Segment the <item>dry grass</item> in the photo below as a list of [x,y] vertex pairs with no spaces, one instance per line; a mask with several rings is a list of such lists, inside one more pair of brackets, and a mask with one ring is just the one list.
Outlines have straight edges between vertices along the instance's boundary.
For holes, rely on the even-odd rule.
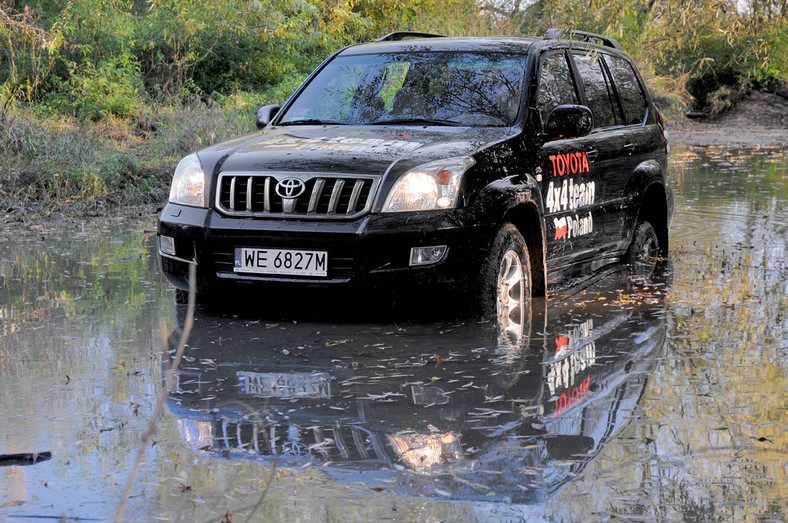
[[0,209],[4,210],[4,221],[21,221],[58,214],[73,215],[102,215],[114,213],[119,208],[165,201],[172,170],[182,156],[213,143],[250,132],[254,129],[254,114],[256,107],[250,101],[229,99],[223,106],[193,101],[177,106],[165,106],[149,109],[144,116],[130,121],[111,118],[95,122],[44,115],[34,109],[20,108],[0,113]]

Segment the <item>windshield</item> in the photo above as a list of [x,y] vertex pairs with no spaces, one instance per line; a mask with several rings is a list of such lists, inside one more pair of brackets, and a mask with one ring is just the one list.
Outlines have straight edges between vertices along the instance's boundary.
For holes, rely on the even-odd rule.
[[525,56],[496,53],[424,52],[343,56],[338,57],[328,64],[306,87],[282,116],[278,125],[317,124],[321,123],[369,125],[376,124],[454,125],[471,126],[510,126],[516,121],[525,74]]

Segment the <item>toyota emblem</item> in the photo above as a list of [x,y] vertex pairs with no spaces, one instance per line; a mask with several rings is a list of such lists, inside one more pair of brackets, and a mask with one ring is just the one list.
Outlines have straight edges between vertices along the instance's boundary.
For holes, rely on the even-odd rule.
[[278,181],[275,190],[276,194],[282,198],[287,199],[293,199],[298,197],[303,194],[306,188],[305,184],[302,180],[295,178],[288,178]]

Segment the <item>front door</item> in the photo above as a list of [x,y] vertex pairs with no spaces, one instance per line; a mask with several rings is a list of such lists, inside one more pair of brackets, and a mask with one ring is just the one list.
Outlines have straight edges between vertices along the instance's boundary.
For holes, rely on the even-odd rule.
[[[555,272],[560,272],[575,262],[591,256],[597,247],[599,228],[595,225],[600,216],[597,201],[597,194],[599,182],[597,174],[595,140],[591,135],[583,137],[549,141],[543,145],[539,153],[539,173],[543,199],[547,255]],[[566,55],[562,51],[544,54],[541,60],[536,105],[543,123],[556,106],[569,104],[576,105],[580,103]]]

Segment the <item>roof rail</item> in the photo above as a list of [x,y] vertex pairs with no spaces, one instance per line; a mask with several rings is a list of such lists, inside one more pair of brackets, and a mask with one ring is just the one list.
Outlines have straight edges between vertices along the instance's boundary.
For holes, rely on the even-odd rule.
[[547,30],[544,36],[544,39],[559,39],[563,37],[573,40],[581,40],[592,43],[597,43],[604,46],[620,50],[624,50],[617,40],[599,34],[582,31],[562,29],[563,28],[552,28]]
[[393,41],[400,41],[406,38],[431,38],[444,37],[444,35],[429,33],[406,31],[396,31],[388,34],[376,40],[376,42]]

